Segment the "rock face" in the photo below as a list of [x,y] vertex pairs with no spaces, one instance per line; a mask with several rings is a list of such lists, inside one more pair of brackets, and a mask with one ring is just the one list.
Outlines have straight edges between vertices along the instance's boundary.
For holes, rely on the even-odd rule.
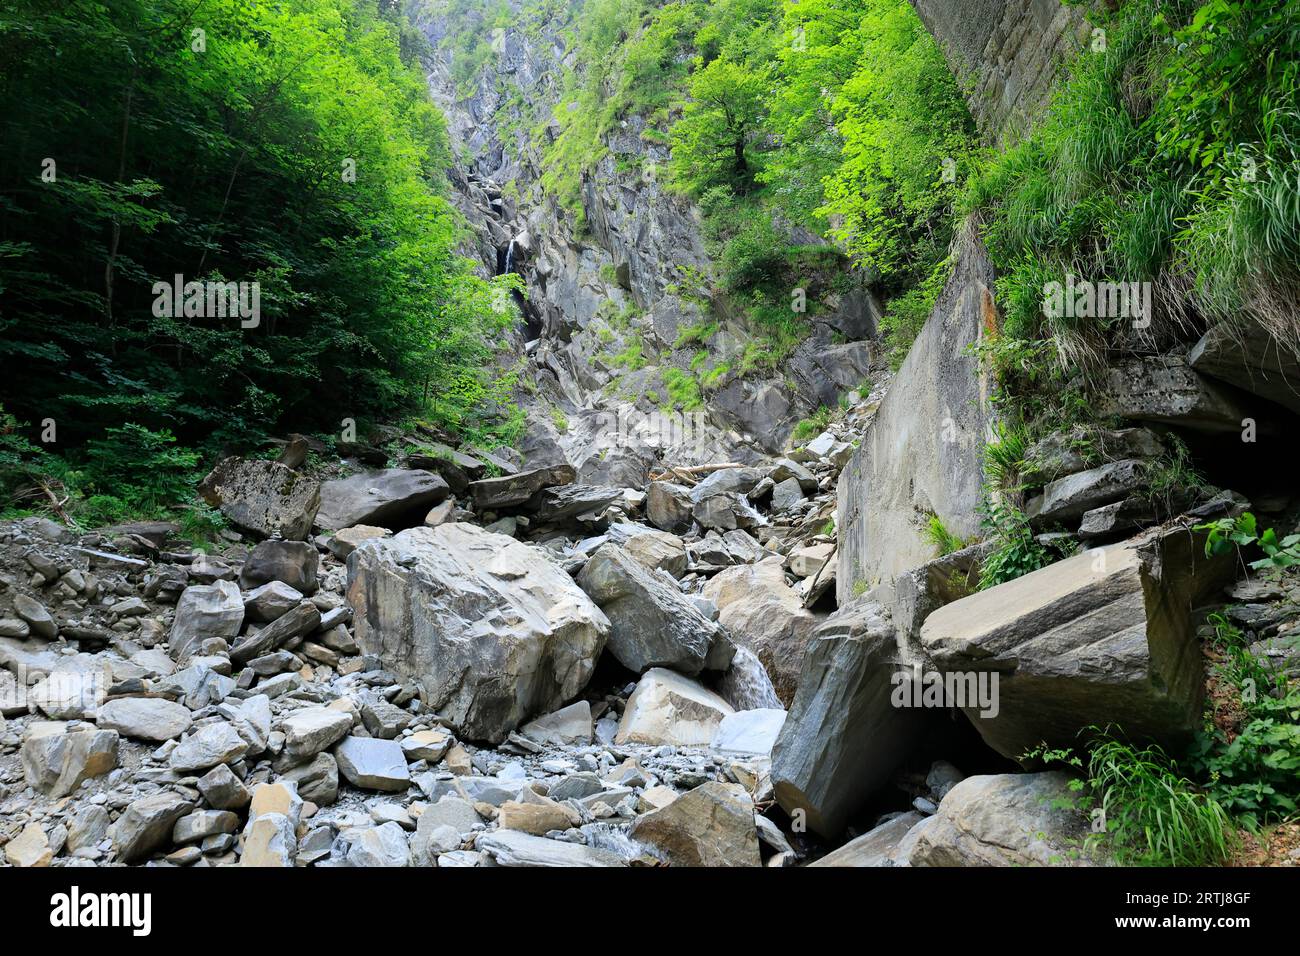
[[1250,328],[1235,330],[1224,323],[1209,329],[1188,354],[1188,363],[1195,371],[1221,380],[1300,413],[1300,363],[1292,352],[1279,347],[1262,329]]
[[631,837],[649,845],[655,853],[673,865],[721,867],[761,866],[752,798],[742,786],[710,781],[682,795],[667,806],[638,817],[630,832]]
[[906,861],[912,866],[1029,866],[1076,865],[1084,861],[1080,853],[1087,830],[1086,820],[1080,812],[1063,808],[1073,804],[1073,794],[1067,789],[1068,778],[1062,773],[975,775],[956,785],[941,802],[937,813],[915,826],[909,835],[912,845]]
[[577,695],[588,681],[610,629],[608,620],[567,575],[535,549],[470,525],[455,523],[404,531],[390,539],[367,541],[350,556],[348,598],[354,612],[357,643],[395,672],[418,683],[427,705],[443,710],[468,738],[499,742],[522,721],[535,714],[553,711]]
[[880,406],[857,451],[839,476],[836,526],[839,546],[836,589],[840,607],[849,603],[856,595],[932,558],[933,546],[923,537],[921,515],[938,515],[953,534],[970,538],[979,531],[979,507],[982,501],[982,451],[991,418],[987,383],[977,358],[967,349],[997,324],[997,313],[993,298],[993,269],[979,240],[968,238],[961,241],[954,272]]
[[1233,389],[1203,378],[1189,366],[1186,358],[1179,355],[1158,355],[1134,358],[1117,364],[1107,369],[1105,381],[1098,393],[1103,399],[1100,409],[1104,414],[1115,414],[1130,420],[1166,423],[1205,432],[1240,432],[1244,418],[1253,416]]
[[787,585],[780,556],[776,556],[752,565],[740,565],[723,571],[712,578],[702,591],[703,596],[713,601],[719,609],[719,620],[736,643],[751,650],[764,665],[781,701],[787,705],[793,700],[810,638],[817,625],[817,618],[805,608],[797,594]]
[[345,479],[325,482],[321,485],[321,501],[315,524],[327,530],[339,530],[357,525],[369,525],[392,529],[396,525],[419,524],[429,509],[446,498],[450,492],[448,485],[440,476],[428,471],[412,469],[387,469],[381,471],[360,473]]
[[268,538],[276,534],[288,540],[304,540],[308,535],[321,503],[319,483],[275,462],[247,460],[233,457],[222,460],[202,482],[199,491],[208,504],[219,509],[236,526],[255,537]]
[[871,601],[859,601],[833,614],[814,634],[795,699],[773,749],[772,778],[778,802],[792,817],[801,813],[809,829],[828,838],[839,837],[851,813],[885,783],[919,737],[919,713],[891,705],[891,680],[895,667],[895,635],[882,606]]
[[1076,744],[1078,731],[1095,724],[1113,723],[1134,739],[1176,740],[1198,725],[1202,690],[1201,657],[1189,610],[1208,593],[1222,586],[1231,570],[1222,560],[1205,560],[1198,535],[1176,528],[1155,531],[1131,542],[1082,553],[1012,581],[948,604],[930,614],[920,631],[921,644],[932,665],[944,673],[999,675],[996,715],[971,706],[964,709],[987,744],[1013,760],[1042,741],[1059,745]]
[[707,746],[713,739],[724,717],[732,713],[732,708],[721,698],[693,680],[669,670],[654,667],[644,675],[629,699],[615,741],[619,744],[629,743],[662,744],[678,746]]
[[[669,667],[686,674],[695,674],[705,667],[713,647],[727,639],[719,625],[703,616],[693,603],[667,580],[646,568],[617,545],[605,544],[591,557],[577,579],[582,589],[606,615],[611,625],[608,641],[609,651],[628,669],[641,673],[650,667]],[[725,668],[728,658],[717,662],[717,666]]]

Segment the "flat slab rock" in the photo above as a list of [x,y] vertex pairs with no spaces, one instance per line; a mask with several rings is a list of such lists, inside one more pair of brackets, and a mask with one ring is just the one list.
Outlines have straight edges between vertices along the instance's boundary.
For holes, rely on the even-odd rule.
[[428,471],[412,469],[387,469],[381,471],[360,473],[347,478],[323,483],[320,490],[321,502],[316,518],[316,525],[327,530],[339,530],[359,525],[367,525],[388,528],[398,520],[409,520],[413,524],[419,522],[430,508],[447,498],[451,490],[441,476]]

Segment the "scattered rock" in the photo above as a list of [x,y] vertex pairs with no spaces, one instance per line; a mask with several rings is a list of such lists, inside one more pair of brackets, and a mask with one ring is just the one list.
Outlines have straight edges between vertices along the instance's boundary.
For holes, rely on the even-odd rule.
[[672,865],[721,867],[760,866],[761,861],[752,800],[744,788],[734,784],[708,782],[678,797],[666,806],[638,817],[631,827],[630,837],[646,844]]

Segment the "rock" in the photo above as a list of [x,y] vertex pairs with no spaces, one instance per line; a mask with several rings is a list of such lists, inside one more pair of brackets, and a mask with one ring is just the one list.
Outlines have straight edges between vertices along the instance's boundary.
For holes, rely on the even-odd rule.
[[400,745],[394,741],[348,736],[333,751],[340,771],[348,782],[357,788],[390,792],[406,791],[411,782],[406,760]]
[[602,867],[626,866],[624,859],[611,851],[534,836],[518,831],[501,829],[481,834],[476,841],[476,848],[487,856],[498,866],[517,867]]
[[1089,510],[1082,517],[1078,533],[1080,538],[1088,539],[1109,536],[1144,525],[1154,524],[1157,517],[1155,510],[1148,500],[1138,496],[1134,496]]
[[1289,409],[1300,414],[1300,365],[1293,351],[1282,345],[1257,326],[1234,328],[1230,323],[1220,323],[1205,333],[1188,354],[1188,363],[1194,371],[1224,381]]
[[108,837],[112,820],[107,809],[99,805],[86,803],[77,808],[68,821],[68,834],[66,849],[69,854],[76,854],[77,851],[96,847]]
[[48,867],[52,861],[54,853],[50,846],[46,833],[39,823],[31,822],[26,825],[20,833],[5,845],[5,859],[11,866],[25,868]]
[[276,462],[224,458],[201,483],[199,492],[208,504],[219,509],[235,526],[257,538],[269,538],[278,535],[288,540],[304,540],[308,536],[321,501],[319,483]]
[[240,861],[240,867],[285,868],[294,866],[297,848],[296,825],[283,813],[265,813],[252,820],[245,834],[244,848]]
[[520,794],[531,795],[530,799],[518,801],[507,801],[501,804],[496,821],[502,829],[516,830],[541,836],[553,830],[564,830],[577,825],[581,821],[577,812],[552,800],[534,795],[526,789]]
[[771,503],[772,512],[780,514],[790,510],[805,500],[805,495],[798,481],[794,478],[790,478],[777,484],[773,489]]
[[804,608],[799,597],[786,583],[781,557],[772,557],[753,565],[742,565],[722,571],[711,579],[701,593],[719,607],[719,620],[735,642],[756,654],[770,678],[780,702],[793,701],[803,663],[818,618]]
[[249,804],[250,795],[246,787],[227,765],[222,764],[215,767],[198,780],[197,786],[200,792],[211,807],[220,810],[240,810]]
[[311,602],[304,602],[255,633],[251,630],[230,649],[230,661],[241,666],[254,659],[265,655],[297,638],[303,637],[315,631],[320,626],[321,616],[319,610]]
[[335,531],[363,524],[387,528],[399,528],[419,523],[430,508],[444,500],[451,493],[448,485],[440,476],[428,471],[409,469],[389,469],[375,472],[363,472],[344,479],[324,482],[321,487],[321,507],[315,523],[323,529]]
[[482,820],[469,802],[458,797],[448,795],[427,806],[417,822],[416,834],[412,842],[413,854],[422,838],[443,827],[449,827],[459,834],[470,834],[482,824]]
[[194,809],[192,804],[177,794],[165,791],[140,798],[131,803],[113,825],[112,838],[118,861],[129,864],[137,862],[156,850],[168,844],[176,822]]
[[241,758],[249,749],[249,745],[229,723],[219,721],[203,726],[182,740],[171,752],[168,762],[171,769],[186,773],[204,771],[220,764],[228,764]]
[[1066,774],[1053,773],[984,775],[970,777],[955,786],[941,802],[937,814],[916,825],[913,846],[907,860],[910,866],[1028,866],[1077,865],[1084,862],[1079,852],[1087,833],[1087,821],[1080,812],[1066,808],[1074,805],[1074,795],[1069,789]]
[[718,782],[708,782],[678,797],[666,806],[637,817],[629,833],[632,838],[650,846],[655,853],[672,865],[720,867],[761,866],[761,860],[752,799],[742,786]]
[[571,465],[562,464],[526,471],[494,478],[487,478],[469,483],[469,491],[478,510],[490,510],[523,505],[544,488],[572,483],[576,478],[576,473]]
[[298,792],[296,782],[282,777],[274,783],[259,783],[253,790],[248,815],[249,824],[265,815],[281,815],[286,817],[295,828],[301,822],[305,800]]
[[778,696],[765,668],[754,653],[743,646],[737,646],[730,666],[717,685],[717,693],[736,710],[771,709],[783,709],[784,705]]
[[650,571],[661,569],[676,578],[680,578],[686,571],[687,563],[687,554],[685,545],[681,539],[675,535],[666,532],[644,529],[632,535],[621,545],[627,554]]
[[880,867],[898,865],[905,863],[898,855],[899,848],[909,831],[925,818],[919,813],[911,811],[897,815],[810,864],[814,867]]
[[864,591],[930,560],[935,552],[916,519],[917,514],[937,514],[953,534],[970,539],[980,534],[980,507],[983,501],[983,450],[992,416],[990,385],[971,346],[1000,324],[993,294],[995,272],[979,239],[964,237],[954,247],[955,267],[932,312],[894,378],[858,448],[838,477],[836,522],[838,551],[836,594],[840,608],[849,604]]
[[[392,533],[389,529],[370,525],[356,525],[351,527],[340,529],[329,539],[328,546],[331,552],[341,561],[345,561],[355,548],[365,541],[377,538],[387,537]],[[450,502],[446,501],[435,508],[451,507]]]
[[294,587],[280,581],[272,581],[250,591],[244,596],[245,619],[252,622],[267,623],[274,621],[304,601],[304,595]]
[[119,735],[113,730],[85,730],[65,731],[62,724],[52,724],[35,733],[31,730],[21,749],[21,761],[27,785],[56,800],[74,793],[85,780],[108,773],[118,766]]
[[559,746],[578,744],[586,745],[591,743],[593,731],[591,709],[589,701],[582,700],[554,712],[538,718],[522,726],[519,730],[523,735],[541,743]]
[[364,652],[377,656],[387,669],[420,685],[425,704],[445,715],[469,739],[501,742],[526,717],[554,710],[575,697],[587,683],[609,631],[608,619],[560,568],[531,547],[464,523],[406,530],[390,539],[365,542],[349,559],[348,599],[355,613],[356,640]]
[[703,669],[715,642],[726,638],[717,624],[703,616],[690,600],[664,578],[648,570],[617,545],[605,544],[591,557],[576,580],[608,618],[611,626],[608,641],[609,652],[630,671],[643,672],[648,668],[665,666],[692,675]]
[[765,523],[761,515],[753,508],[742,494],[728,492],[709,495],[696,501],[692,509],[692,517],[704,528],[725,531],[758,527]]
[[1116,415],[1131,420],[1159,422],[1204,432],[1241,432],[1243,418],[1254,417],[1231,390],[1215,384],[1197,374],[1181,355],[1148,355],[1114,363],[1108,367],[1096,391],[1098,399],[1097,411],[1103,415]]
[[189,709],[183,705],[161,698],[118,698],[105,702],[96,713],[96,723],[102,729],[117,731],[121,735],[138,739],[161,742],[179,737],[190,729],[193,721]]
[[431,764],[437,763],[443,758],[454,742],[453,738],[448,734],[433,730],[417,731],[407,737],[402,738],[399,743],[408,761],[424,760]]
[[339,784],[338,763],[330,753],[319,753],[310,761],[286,770],[280,775],[280,780],[294,783],[302,799],[322,807],[331,805],[337,800]]
[[319,556],[314,546],[305,541],[269,540],[258,544],[249,555],[240,572],[239,581],[240,587],[246,590],[278,580],[307,596],[317,591],[317,575]]
[[1201,657],[1189,610],[1231,577],[1225,558],[1205,559],[1201,535],[1171,527],[1128,542],[1080,554],[1014,580],[954,602],[933,612],[921,627],[921,643],[933,666],[943,673],[968,674],[967,684],[983,675],[995,706],[987,708],[976,702],[963,708],[988,745],[1013,760],[1043,741],[1054,746],[1077,745],[1077,734],[1088,726],[1113,724],[1132,740],[1155,738],[1172,745],[1199,725],[1202,689]]
[[370,735],[377,738],[392,740],[408,727],[412,719],[410,713],[377,696],[367,695],[360,701],[360,709],[363,722]]
[[680,485],[668,482],[651,482],[647,488],[646,515],[651,524],[664,531],[672,533],[681,533],[689,530],[693,522],[692,512],[694,504],[688,490]]
[[878,603],[862,600],[841,608],[816,630],[802,672],[798,691],[773,749],[771,775],[778,803],[795,819],[799,813],[809,829],[829,839],[838,838],[852,813],[886,782],[920,736],[920,712],[891,706],[891,696],[896,637],[883,608]]
[[538,524],[559,524],[585,516],[596,516],[611,504],[622,501],[624,494],[623,487],[571,484],[560,487],[544,489],[528,500],[527,507],[535,516]]
[[942,800],[952,788],[965,779],[965,775],[951,763],[944,761],[935,761],[927,773],[926,784],[936,800]]
[[810,578],[818,574],[835,552],[835,545],[827,543],[820,543],[797,548],[790,552],[789,559],[789,566],[792,573],[801,578]]
[[328,749],[350,733],[353,726],[353,718],[348,712],[322,707],[313,707],[296,711],[283,719],[280,728],[285,735],[284,758],[291,763],[303,762]]
[[591,772],[581,772],[568,775],[552,786],[547,795],[553,800],[560,801],[585,798],[602,792],[604,787],[597,775]]
[[786,711],[782,709],[760,709],[735,712],[723,718],[709,748],[719,753],[769,756],[776,739],[786,719]]
[[1026,513],[1038,525],[1077,519],[1096,507],[1126,496],[1146,484],[1146,472],[1142,462],[1132,459],[1111,463],[1067,476],[1048,483],[1044,488],[1043,494],[1032,499],[1027,504]]
[[0,618],[0,637],[22,640],[30,636],[31,630],[27,622],[17,618]]
[[370,867],[407,867],[410,863],[410,853],[406,836],[400,825],[394,822],[387,822],[382,825],[364,830],[358,838],[352,842],[346,857],[349,864],[353,866]]
[[168,643],[169,652],[174,660],[184,661],[208,639],[221,639],[231,643],[237,637],[244,621],[244,603],[238,587],[230,581],[218,581],[210,585],[198,585],[186,588],[179,599]]
[[199,842],[214,835],[235,833],[239,826],[239,818],[234,812],[219,810],[198,810],[178,819],[173,829],[172,842],[181,845]]
[[[27,700],[48,717],[57,720],[82,719],[94,713],[106,697],[110,675],[103,660],[83,655],[59,662],[43,679],[32,684],[27,690]],[[29,679],[35,674],[28,672]]]
[[13,595],[13,605],[15,614],[27,624],[31,633],[45,640],[52,640],[57,637],[59,629],[49,612],[41,602],[23,593],[19,592]]
[[720,697],[689,678],[662,668],[652,668],[642,677],[627,703],[615,740],[616,744],[637,743],[655,745],[706,746],[712,741],[724,717],[733,712],[731,707]]

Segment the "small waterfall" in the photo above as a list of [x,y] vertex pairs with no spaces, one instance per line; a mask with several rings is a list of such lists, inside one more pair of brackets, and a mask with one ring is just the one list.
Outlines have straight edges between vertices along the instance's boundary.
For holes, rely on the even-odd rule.
[[504,265],[504,274],[508,274],[512,272],[513,268],[513,259],[516,242],[514,238],[512,238],[507,249]]

